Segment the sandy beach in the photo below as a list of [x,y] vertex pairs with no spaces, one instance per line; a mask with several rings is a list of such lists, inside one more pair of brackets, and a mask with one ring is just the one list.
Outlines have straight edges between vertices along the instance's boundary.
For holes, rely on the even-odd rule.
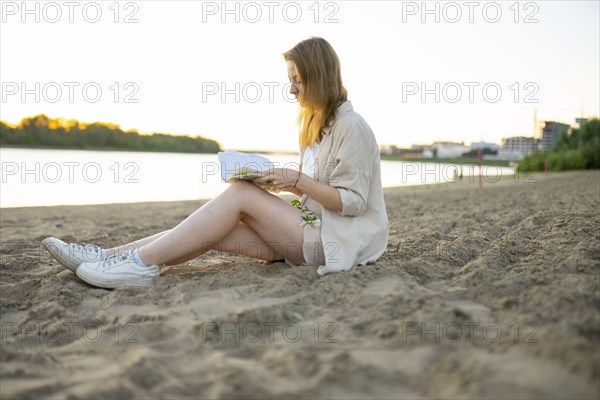
[[315,267],[294,267],[212,252],[183,265],[164,268],[152,288],[101,289],[90,287],[51,258],[41,247],[40,240],[53,235],[67,241],[113,246],[172,227],[196,209],[202,202],[155,203],[1,209],[0,319],[1,329],[0,374],[0,398],[191,398],[214,399],[237,398],[409,399],[432,398],[509,398],[532,399],[598,398],[600,391],[600,171],[512,177],[478,188],[477,181],[385,190],[390,226],[389,251],[374,265],[357,267],[346,273],[318,277]]

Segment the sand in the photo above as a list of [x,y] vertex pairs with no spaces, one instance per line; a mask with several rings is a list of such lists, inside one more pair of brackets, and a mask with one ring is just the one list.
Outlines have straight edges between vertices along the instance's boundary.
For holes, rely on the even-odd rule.
[[319,277],[314,267],[294,267],[212,252],[187,264],[165,268],[153,287],[106,290],[88,286],[42,251],[39,240],[49,236],[107,246],[125,242],[174,226],[202,203],[188,202],[8,209],[1,210],[0,308],[1,312],[0,398],[386,398],[562,398],[599,398],[600,319],[600,171],[541,174],[485,184],[481,190],[472,182],[385,190],[391,224],[388,251],[375,265],[357,267],[349,272]]

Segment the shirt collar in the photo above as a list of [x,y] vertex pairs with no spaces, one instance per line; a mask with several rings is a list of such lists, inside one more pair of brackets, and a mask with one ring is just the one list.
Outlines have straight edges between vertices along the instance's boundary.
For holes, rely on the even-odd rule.
[[329,134],[335,122],[341,115],[342,114],[353,110],[352,106],[351,101],[347,100],[341,104],[340,105],[337,111],[335,120],[331,122],[330,123],[329,125],[323,128],[323,133],[324,135]]

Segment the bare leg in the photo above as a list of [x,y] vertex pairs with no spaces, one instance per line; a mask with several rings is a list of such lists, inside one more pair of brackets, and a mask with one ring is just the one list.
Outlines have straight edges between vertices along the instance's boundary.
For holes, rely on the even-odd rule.
[[129,250],[138,249],[145,245],[150,243],[167,233],[170,230],[167,230],[162,232],[128,243],[124,245],[120,245],[112,248],[106,249],[107,256],[111,256],[119,253],[125,251]]
[[[193,253],[185,256],[178,260],[173,260],[167,263],[169,265],[176,265],[201,255],[208,250],[216,250],[230,253],[247,255],[251,257],[268,261],[280,260],[284,258],[283,255],[277,252],[266,244],[262,240],[253,230],[244,223],[240,221],[237,227],[225,239],[218,243],[213,245],[207,245],[205,249]],[[106,250],[109,256],[125,251],[139,248],[154,241],[170,231],[165,229],[165,231],[134,241],[124,245],[120,245]],[[240,243],[246,243],[243,248]]]
[[302,254],[303,228],[299,226],[301,211],[282,199],[246,182],[235,182],[223,193],[203,206],[177,226],[155,240],[142,246],[139,251],[140,258],[148,265],[181,263],[202,254],[210,249],[216,249],[238,253],[263,259],[286,258],[295,263],[301,264],[305,261]]
[[200,249],[190,254],[184,256],[178,259],[171,260],[166,263],[168,265],[174,265],[179,264],[194,258],[200,256],[208,250],[216,250],[228,253],[245,255],[251,257],[268,261],[282,260],[285,256],[281,252],[265,243],[260,236],[241,220],[231,233],[219,243],[212,245],[205,246],[205,249]]

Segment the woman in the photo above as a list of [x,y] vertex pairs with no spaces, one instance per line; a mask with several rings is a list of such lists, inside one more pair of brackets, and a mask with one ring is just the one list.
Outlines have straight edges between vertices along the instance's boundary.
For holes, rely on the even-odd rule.
[[[243,181],[235,182],[223,193],[203,206],[174,228],[117,248],[105,249],[88,245],[67,244],[55,238],[44,239],[43,244],[59,262],[76,273],[81,279],[93,285],[108,288],[152,285],[153,278],[159,275],[159,265],[174,265],[194,258],[211,249],[244,255],[269,261],[282,260],[292,265],[303,264],[318,266],[319,275],[347,270],[357,265],[375,262],[384,252],[387,245],[388,223],[381,182],[379,149],[370,127],[353,109],[342,82],[340,63],[335,51],[325,39],[315,37],[303,41],[284,54],[291,86],[290,92],[298,99],[300,106],[299,118],[301,158],[300,171],[278,168],[263,172],[257,183],[293,193],[302,198],[299,203],[291,204],[251,183]],[[134,250],[119,253],[124,248]]]

